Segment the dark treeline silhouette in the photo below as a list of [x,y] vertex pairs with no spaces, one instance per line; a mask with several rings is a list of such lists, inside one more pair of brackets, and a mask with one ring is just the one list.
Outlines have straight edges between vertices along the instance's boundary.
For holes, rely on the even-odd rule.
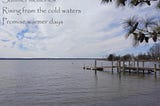
[[118,56],[114,54],[109,54],[107,58],[107,60],[111,61],[124,60],[124,61],[131,60],[160,60],[160,43],[157,43],[155,44],[150,48],[148,52],[141,54],[136,55],[136,56],[132,54],[127,54],[122,56]]
[[143,53],[145,54],[139,54],[135,56],[136,55],[131,54],[127,54],[122,56],[118,56],[114,54],[110,54],[107,58],[107,60],[112,61],[114,61],[123,60],[121,61],[125,60],[123,61],[137,60],[159,60],[159,58],[155,58],[150,55],[151,54],[147,54]]
[[126,61],[129,60],[135,59],[135,56],[130,54],[127,54],[123,56],[118,55],[120,56],[118,56],[114,54],[109,54],[109,57],[108,55],[107,60],[111,61],[124,60]]

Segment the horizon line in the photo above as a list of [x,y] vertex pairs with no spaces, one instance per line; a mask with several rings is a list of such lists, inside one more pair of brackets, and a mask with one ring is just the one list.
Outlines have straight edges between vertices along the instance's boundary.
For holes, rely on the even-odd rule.
[[89,59],[90,60],[101,59],[105,59],[107,58],[102,58],[88,57],[75,57],[67,58],[69,57],[61,58],[56,57],[58,58],[40,58],[32,57],[34,58],[30,57],[19,57],[17,58],[0,58],[0,60],[77,60],[75,59],[80,60],[85,60]]

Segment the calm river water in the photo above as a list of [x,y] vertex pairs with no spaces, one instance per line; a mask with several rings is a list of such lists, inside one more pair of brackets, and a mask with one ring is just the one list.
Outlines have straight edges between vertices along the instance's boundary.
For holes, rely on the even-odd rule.
[[156,80],[152,74],[143,76],[141,75],[129,74],[121,75],[121,78],[118,74],[109,72],[111,70],[106,70],[107,72],[98,72],[96,76],[93,71],[82,70],[83,64],[89,65],[95,62],[91,60],[1,60],[0,63],[0,106],[147,106],[160,106],[160,77],[159,72]]

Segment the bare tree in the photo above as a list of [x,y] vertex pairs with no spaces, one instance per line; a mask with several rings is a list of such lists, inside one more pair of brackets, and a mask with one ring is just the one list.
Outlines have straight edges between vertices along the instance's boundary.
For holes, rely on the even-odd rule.
[[157,59],[159,60],[160,58],[160,43],[157,43],[153,45],[150,49],[148,53],[154,60],[158,60]]

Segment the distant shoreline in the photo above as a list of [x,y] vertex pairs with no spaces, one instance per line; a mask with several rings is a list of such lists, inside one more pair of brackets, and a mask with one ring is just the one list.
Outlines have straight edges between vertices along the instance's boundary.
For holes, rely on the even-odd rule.
[[[111,61],[105,58],[0,58],[0,60],[97,60],[102,61],[100,60],[105,61]],[[149,61],[156,62],[160,62],[160,60],[137,60],[142,62],[145,61],[143,62]],[[115,60],[113,61],[117,61],[119,60]],[[130,60],[125,60],[128,61]],[[123,61],[122,59],[121,61]],[[136,59],[135,61],[137,61]]]
[[0,58],[0,60],[92,60],[101,59],[103,58]]

